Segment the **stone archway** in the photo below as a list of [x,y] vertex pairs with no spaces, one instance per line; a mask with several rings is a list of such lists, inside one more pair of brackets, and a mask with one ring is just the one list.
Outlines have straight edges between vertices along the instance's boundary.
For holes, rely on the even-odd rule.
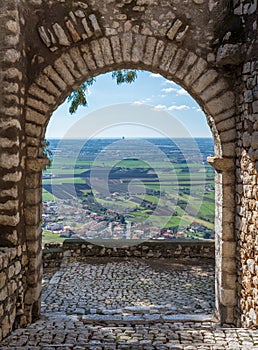
[[[120,35],[96,39],[68,49],[53,61],[51,65],[47,65],[33,81],[28,90],[25,113],[25,123],[27,151],[27,163],[26,174],[37,179],[38,187],[34,188],[35,184],[26,186],[25,201],[25,216],[26,230],[31,247],[35,252],[39,252],[40,246],[40,212],[41,164],[44,165],[41,150],[46,128],[52,112],[70,93],[77,86],[86,80],[99,74],[121,68],[144,69],[161,75],[180,84],[196,99],[205,111],[214,136],[216,155],[210,161],[217,171],[216,178],[216,237],[217,273],[216,281],[217,301],[217,314],[222,322],[234,323],[234,309],[236,301],[235,253],[234,222],[234,200],[233,196],[234,178],[233,174],[234,164],[234,141],[235,137],[234,112],[234,96],[226,79],[214,69],[210,68],[206,61],[187,49],[178,48],[175,44],[149,36],[130,33]],[[39,253],[32,270],[37,271],[41,263],[41,257]],[[38,301],[40,289],[35,288],[34,302]]]
[[[73,1],[32,0],[24,1],[2,1],[0,7],[2,16],[1,26],[0,57],[1,65],[0,80],[2,84],[0,113],[1,150],[0,157],[0,181],[2,190],[0,194],[0,218],[1,240],[5,281],[3,287],[4,309],[0,337],[8,335],[14,325],[24,325],[39,315],[41,288],[41,249],[40,245],[41,189],[41,171],[47,161],[42,156],[42,143],[47,125],[52,113],[74,89],[87,79],[99,74],[122,68],[142,69],[160,74],[184,87],[199,104],[205,112],[214,137],[215,156],[208,160],[216,168],[216,275],[217,313],[221,321],[249,326],[257,323],[255,313],[257,309],[254,264],[256,260],[254,231],[256,227],[255,210],[257,170],[255,166],[257,145],[257,65],[255,40],[257,33],[255,25],[257,5],[247,0],[242,0],[228,7],[228,1],[175,0],[172,4],[165,0],[108,0],[101,2],[93,0]],[[239,23],[239,42],[226,33],[222,30],[228,14],[236,16],[245,22],[245,29]],[[244,271],[245,276],[236,271],[236,261],[239,270]],[[12,290],[9,303],[7,291]],[[252,201],[252,207],[247,203],[249,197]],[[235,173],[238,183],[235,189]]]

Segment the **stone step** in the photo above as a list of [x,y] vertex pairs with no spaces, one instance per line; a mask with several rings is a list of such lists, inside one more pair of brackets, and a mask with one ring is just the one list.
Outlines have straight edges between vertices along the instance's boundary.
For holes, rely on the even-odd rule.
[[200,315],[186,314],[175,314],[171,315],[157,314],[128,315],[124,315],[110,314],[106,315],[94,314],[83,315],[71,314],[57,313],[53,313],[48,315],[46,313],[45,317],[49,320],[54,320],[69,319],[73,321],[80,320],[85,324],[103,323],[116,324],[146,324],[156,322],[162,323],[166,323],[181,322],[179,323],[194,322],[200,323],[209,322],[214,322],[214,316],[212,315],[198,314]]

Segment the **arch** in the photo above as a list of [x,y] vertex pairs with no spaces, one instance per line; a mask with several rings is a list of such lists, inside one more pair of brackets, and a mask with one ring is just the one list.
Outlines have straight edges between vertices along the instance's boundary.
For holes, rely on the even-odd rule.
[[[172,80],[183,87],[199,104],[205,113],[214,137],[215,150],[217,158],[234,158],[235,124],[235,96],[228,81],[224,76],[209,65],[207,61],[187,49],[179,48],[173,43],[150,36],[146,36],[139,34],[125,33],[120,36],[114,36],[101,38],[68,49],[57,57],[52,64],[45,66],[29,87],[27,96],[25,117],[26,125],[26,133],[28,144],[32,147],[38,146],[39,138],[43,136],[51,114],[66,98],[69,94],[85,81],[100,74],[123,68],[148,70],[154,73],[159,73],[168,80]],[[28,156],[36,156],[36,150],[29,149]]]
[[[234,156],[236,130],[235,125],[235,96],[228,81],[221,72],[210,65],[206,60],[189,50],[164,39],[160,39],[153,36],[130,33],[95,39],[87,43],[83,43],[68,48],[56,55],[52,63],[43,67],[28,88],[25,111],[25,128],[27,157],[26,168],[25,213],[26,235],[30,260],[31,281],[25,299],[29,308],[33,305],[39,305],[41,286],[40,285],[41,251],[40,245],[41,229],[41,172],[46,160],[42,156],[42,143],[49,120],[53,111],[65,100],[68,95],[82,83],[88,79],[104,73],[119,69],[140,69],[158,73],[182,86],[199,104],[204,111],[213,134],[215,147],[215,157],[211,157],[208,161],[216,168],[216,212],[215,216],[216,236],[216,313],[221,322],[233,323],[235,321],[234,310],[236,306],[236,282],[234,220]],[[35,310],[35,317],[39,311],[39,306]]]

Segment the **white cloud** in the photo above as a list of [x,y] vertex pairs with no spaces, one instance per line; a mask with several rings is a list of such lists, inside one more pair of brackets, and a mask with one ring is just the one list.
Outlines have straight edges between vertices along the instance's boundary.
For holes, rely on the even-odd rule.
[[173,105],[169,107],[168,108],[169,111],[178,110],[189,110],[190,108],[189,106],[183,105]]
[[191,108],[197,112],[202,112],[201,108],[197,107],[193,107]]
[[162,91],[166,93],[174,92],[178,92],[178,89],[171,87],[169,88],[163,88]]
[[188,95],[188,93],[185,89],[182,88],[176,92],[178,93],[176,94],[181,95],[185,95],[183,96]]
[[167,107],[164,105],[159,104],[159,105],[154,106],[153,109],[157,111],[160,111],[167,110]]
[[137,100],[133,102],[132,101],[132,105],[139,105],[148,104],[151,100],[151,98],[146,98],[141,100]]
[[151,72],[150,77],[155,78],[161,78],[162,76],[160,74],[152,73]]
[[175,92],[177,95],[186,96],[188,95],[188,92],[186,90],[182,88],[180,89],[172,87],[168,87],[170,88],[163,88],[162,91],[168,94],[168,93]]
[[142,105],[145,103],[142,101],[135,101],[131,104],[137,106],[138,105]]
[[166,85],[173,85],[178,87],[178,86],[174,81],[166,80],[161,84]]
[[160,104],[153,106],[153,109],[157,111],[172,111],[177,110],[179,111],[188,110],[192,109],[189,106],[185,105],[172,105],[168,107],[165,105]]

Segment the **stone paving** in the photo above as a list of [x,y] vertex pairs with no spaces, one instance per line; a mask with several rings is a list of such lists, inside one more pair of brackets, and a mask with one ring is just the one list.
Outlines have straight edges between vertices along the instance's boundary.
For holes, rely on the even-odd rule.
[[208,350],[239,349],[247,350],[258,349],[258,331],[250,330],[220,327],[215,323],[212,317],[214,306],[214,274],[213,267],[209,265],[188,265],[171,263],[167,261],[117,260],[90,260],[85,261],[70,261],[65,264],[49,280],[45,274],[41,319],[26,329],[15,330],[12,335],[2,342],[1,350],[12,349],[17,350],[26,349],[45,350],[56,349],[60,350],[141,349],[149,350],[160,349],[185,349],[189,350],[198,349]]

